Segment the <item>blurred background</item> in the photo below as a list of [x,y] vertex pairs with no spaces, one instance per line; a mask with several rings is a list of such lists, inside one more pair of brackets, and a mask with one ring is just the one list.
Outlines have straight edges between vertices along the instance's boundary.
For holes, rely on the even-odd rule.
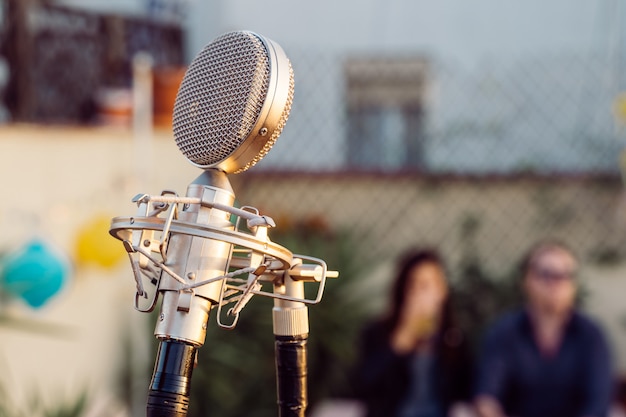
[[[624,186],[626,131],[626,4],[619,0],[434,1],[380,0],[295,2],[284,0],[0,0],[0,371],[0,416],[139,416],[145,414],[145,398],[155,356],[154,317],[133,311],[134,282],[122,245],[107,234],[111,217],[133,213],[132,195],[171,189],[181,194],[200,172],[179,153],[171,134],[171,113],[176,91],[188,63],[205,44],[228,30],[253,30],[279,43],[292,61],[295,77],[295,96],[289,122],[270,154],[250,171],[230,177],[239,204],[254,206],[277,221],[270,238],[293,251],[323,258],[341,277],[328,283],[322,303],[310,308],[309,390],[312,414],[350,395],[348,377],[361,325],[386,308],[388,286],[397,256],[411,246],[437,246],[448,260],[449,273],[469,331],[477,341],[485,324],[520,301],[515,267],[528,245],[548,235],[569,242],[581,258],[581,306],[603,325],[611,341],[618,375],[626,375],[626,205]],[[255,298],[243,312],[238,328],[230,332],[218,329],[213,317],[192,383],[191,416],[276,416],[271,301]]]

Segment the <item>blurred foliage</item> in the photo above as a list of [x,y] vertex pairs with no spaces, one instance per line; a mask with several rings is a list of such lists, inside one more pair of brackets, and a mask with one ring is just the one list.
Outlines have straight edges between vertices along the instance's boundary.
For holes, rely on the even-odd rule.
[[451,271],[451,290],[454,310],[459,324],[469,336],[471,343],[475,350],[479,349],[480,340],[485,329],[494,319],[508,310],[521,305],[522,301],[522,296],[517,265],[502,276],[497,276],[488,272],[481,262],[482,256],[478,251],[476,242],[483,225],[483,216],[478,212],[466,212],[460,219],[458,225],[458,237],[462,254],[461,260],[455,271]]
[[53,404],[48,404],[37,391],[32,391],[34,392],[26,402],[26,405],[22,405],[18,406],[9,396],[4,387],[0,386],[0,417],[79,417],[85,414],[88,396],[85,391],[68,399],[62,399]]
[[[84,415],[87,406],[88,398],[86,389],[69,397],[56,396],[56,402],[44,401],[43,396],[37,389],[31,389],[29,396],[23,403],[17,404],[5,388],[12,381],[0,381],[0,417],[79,417]],[[62,338],[71,337],[74,333],[72,328],[51,323],[31,320],[5,315],[0,312],[0,327],[49,337]],[[0,375],[6,379],[9,374],[8,369],[0,366]]]
[[625,261],[626,257],[626,251],[624,248],[620,248],[612,247],[608,245],[600,245],[589,252],[588,256],[590,261],[596,265],[605,266],[615,266],[619,265]]
[[[70,398],[63,399],[52,404],[46,403],[43,399],[41,394],[36,390],[31,390],[30,398],[23,404],[18,405],[6,390],[7,382],[0,380],[0,417],[78,417],[84,415],[88,399],[86,390]],[[70,338],[75,335],[75,329],[60,324],[31,319],[27,317],[8,313],[3,308],[15,299],[0,286],[0,328],[28,333],[42,336],[58,338]],[[0,252],[0,284],[2,283],[3,261],[7,259],[8,252]],[[8,370],[0,366],[0,376],[7,378]]]
[[522,305],[523,299],[517,268],[503,276],[496,276],[487,272],[482,266],[478,259],[474,257],[467,257],[461,261],[460,265],[455,274],[455,279],[451,289],[457,319],[459,324],[467,333],[474,350],[479,350],[483,332],[496,318],[507,311]]

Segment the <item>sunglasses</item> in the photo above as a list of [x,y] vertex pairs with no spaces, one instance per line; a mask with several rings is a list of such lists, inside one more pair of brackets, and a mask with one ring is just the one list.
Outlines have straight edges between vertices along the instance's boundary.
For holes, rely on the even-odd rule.
[[576,276],[576,271],[570,270],[560,271],[550,268],[534,267],[530,269],[533,276],[542,280],[546,282],[553,282],[569,280],[573,280]]

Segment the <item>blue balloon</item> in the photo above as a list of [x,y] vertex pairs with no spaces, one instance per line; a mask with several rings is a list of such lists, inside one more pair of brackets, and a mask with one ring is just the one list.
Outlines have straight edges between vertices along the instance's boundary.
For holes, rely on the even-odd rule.
[[29,243],[17,253],[6,257],[4,261],[2,278],[0,276],[0,285],[4,291],[14,296],[22,298],[31,307],[38,308],[42,306],[52,297],[60,291],[66,281],[67,269],[66,265],[51,248],[41,241],[36,240]]

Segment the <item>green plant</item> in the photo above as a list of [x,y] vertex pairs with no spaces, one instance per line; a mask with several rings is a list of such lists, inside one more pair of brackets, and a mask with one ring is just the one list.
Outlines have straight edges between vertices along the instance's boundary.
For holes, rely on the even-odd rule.
[[451,290],[454,307],[459,324],[469,336],[472,346],[478,351],[483,332],[489,324],[507,310],[520,306],[522,302],[521,289],[519,285],[518,270],[515,265],[510,271],[498,276],[489,273],[483,266],[476,242],[483,225],[483,219],[481,213],[467,212],[461,217],[458,226],[458,235],[462,256],[459,264],[452,273],[453,283]]
[[455,282],[451,289],[455,309],[460,326],[466,331],[474,348],[478,349],[484,331],[488,325],[503,313],[522,304],[522,295],[516,269],[501,276],[490,275],[482,266],[478,257],[468,257],[461,262],[456,273]]
[[[83,415],[87,404],[88,396],[86,390],[68,398],[63,398],[52,404],[43,400],[41,393],[36,389],[32,389],[30,395],[25,404],[16,404],[5,388],[5,383],[0,380],[0,417],[78,417]],[[30,333],[48,337],[63,338],[70,338],[75,334],[75,330],[67,326],[49,322],[45,322],[5,313],[0,310],[0,327],[10,330]],[[0,290],[0,303],[10,301],[9,297]],[[0,376],[7,378],[7,371],[0,366]]]
[[16,405],[10,398],[4,387],[0,386],[0,417],[32,417],[36,416],[47,417],[79,417],[85,414],[88,397],[86,390],[77,395],[68,399],[63,399],[53,404],[46,403],[42,398],[41,394],[34,390],[25,405]]

